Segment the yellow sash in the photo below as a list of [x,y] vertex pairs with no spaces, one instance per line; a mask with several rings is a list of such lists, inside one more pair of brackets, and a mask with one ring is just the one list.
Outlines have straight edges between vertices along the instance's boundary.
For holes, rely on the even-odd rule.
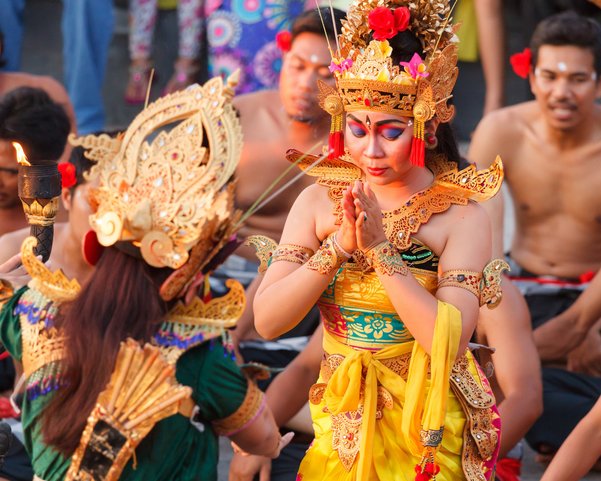
[[[357,481],[366,481],[369,475],[372,459],[371,449],[375,428],[378,384],[382,386],[399,402],[404,403],[402,419],[402,431],[408,447],[414,455],[419,457],[423,450],[420,440],[420,430],[438,430],[443,426],[449,389],[449,377],[454,360],[457,354],[461,332],[461,316],[459,311],[451,305],[439,301],[431,353],[430,357],[417,342],[408,342],[385,348],[375,352],[364,350],[356,350],[337,341],[325,330],[323,348],[327,354],[339,353],[343,355],[344,359],[327,384],[324,394],[324,400],[330,414],[334,415],[358,409],[361,402],[361,387],[364,369],[365,371],[365,387],[363,395],[363,407],[357,476]],[[412,351],[408,378],[406,383],[395,373],[384,365],[381,361],[403,355]],[[426,396],[425,388],[430,366],[430,388]]]

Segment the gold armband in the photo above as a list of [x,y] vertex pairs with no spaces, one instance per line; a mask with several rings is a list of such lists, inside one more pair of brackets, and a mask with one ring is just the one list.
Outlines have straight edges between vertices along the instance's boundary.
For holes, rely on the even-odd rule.
[[14,288],[10,282],[0,278],[0,310],[4,305],[14,294]]
[[334,239],[336,232],[334,232],[327,237],[323,242],[321,246],[315,254],[310,259],[307,264],[308,268],[322,274],[328,274],[337,269],[348,259],[340,247],[338,247]]
[[409,269],[402,259],[402,258],[397,248],[390,241],[385,241],[366,251],[364,255],[369,265],[375,270],[377,274],[392,276],[397,273],[404,276],[409,273]]
[[444,272],[438,282],[438,287],[459,287],[467,290],[472,293],[478,298],[480,306],[486,305],[491,309],[497,306],[500,302],[502,298],[501,277],[503,271],[509,270],[508,264],[504,261],[500,259],[495,259],[486,265],[482,273],[464,270],[453,270]]
[[230,436],[244,429],[253,421],[254,421],[265,407],[265,402],[264,393],[259,389],[254,381],[248,380],[248,386],[246,395],[242,403],[236,411],[227,417],[213,422],[212,424],[217,434],[221,436]]
[[291,244],[280,244],[274,251],[270,260],[269,265],[275,262],[284,261],[296,263],[302,265],[308,262],[310,258],[314,255],[314,251],[312,249],[297,245]]
[[474,271],[460,270],[451,270],[443,273],[438,283],[438,288],[447,287],[459,287],[469,291],[479,299],[480,299],[480,293],[482,274]]

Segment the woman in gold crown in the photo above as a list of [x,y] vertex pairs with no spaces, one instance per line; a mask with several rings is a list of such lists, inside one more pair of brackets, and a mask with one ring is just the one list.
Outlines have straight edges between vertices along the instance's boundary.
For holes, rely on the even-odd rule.
[[[459,152],[447,124],[454,111],[447,103],[458,73],[449,2],[357,0],[351,4],[331,65],[337,79],[337,89],[323,88],[322,106],[333,116],[328,158],[309,171],[318,182],[301,194],[292,208],[279,246],[270,254],[269,266],[254,303],[256,328],[264,337],[273,338],[292,328],[316,302],[320,308],[324,325],[323,354],[319,379],[309,394],[316,437],[300,467],[297,481],[332,480],[487,480],[493,477],[499,437],[499,420],[490,387],[467,346],[475,328],[480,304],[497,304],[502,261],[487,263],[491,254],[490,223],[485,213],[473,200],[487,199],[498,191],[503,177],[500,161],[487,171],[477,172],[474,167],[458,170]],[[315,158],[302,159],[301,167],[313,166]],[[289,152],[290,160],[299,159],[299,152]],[[281,300],[286,304],[285,316],[280,310]]]
[[89,136],[75,140],[96,163],[91,172],[94,186],[90,195],[94,213],[90,219],[92,230],[85,236],[84,255],[97,266],[83,288],[60,271],[52,272],[33,255],[36,239],[28,238],[22,246],[22,262],[32,278],[30,284],[8,297],[9,286],[3,282],[3,308],[0,314],[0,339],[13,358],[23,363],[24,400],[21,409],[25,441],[37,480],[217,480],[218,434],[228,436],[243,449],[275,457],[288,438],[282,439],[258,388],[244,376],[230,355],[223,337],[244,309],[244,289],[233,281],[226,297],[208,300],[194,296],[203,276],[225,259],[241,216],[233,209],[233,175],[241,150],[241,129],[231,103],[235,80],[212,79],[203,87],[197,85],[166,97],[148,106],[119,138]]

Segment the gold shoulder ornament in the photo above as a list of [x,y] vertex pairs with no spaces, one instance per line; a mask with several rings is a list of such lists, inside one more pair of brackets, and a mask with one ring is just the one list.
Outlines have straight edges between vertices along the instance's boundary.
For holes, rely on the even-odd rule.
[[226,281],[226,286],[231,290],[225,295],[205,302],[200,297],[196,297],[187,305],[180,301],[169,313],[166,321],[162,323],[161,327],[153,337],[152,344],[160,348],[168,363],[175,365],[180,356],[188,350],[209,340],[219,337],[225,337],[227,346],[227,329],[234,327],[244,310],[246,303],[244,287],[236,280],[230,279]]
[[466,205],[469,200],[484,201],[493,197],[499,190],[502,184],[503,176],[503,167],[501,161],[499,157],[488,169],[477,171],[476,167],[472,165],[460,171],[454,164],[452,168],[436,175],[435,180],[431,187],[415,194],[403,206],[398,209],[383,212],[383,219],[386,237],[402,251],[406,250],[411,244],[411,236],[416,233],[422,225],[428,222],[432,215],[444,212],[454,205]]
[[89,418],[78,447],[72,458],[71,464],[66,476],[65,481],[114,481],[118,480],[125,466],[134,453],[137,446],[159,421],[178,413],[180,404],[190,397],[192,392],[191,388],[179,385],[175,378],[175,368],[164,360],[158,348],[147,344],[142,348],[135,340],[129,339],[122,343],[109,384],[99,395],[96,405]]

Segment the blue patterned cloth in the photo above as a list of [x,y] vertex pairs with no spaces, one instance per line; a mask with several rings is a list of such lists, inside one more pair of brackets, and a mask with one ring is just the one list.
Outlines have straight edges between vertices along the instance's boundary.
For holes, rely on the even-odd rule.
[[208,22],[207,31],[209,50],[211,76],[219,75],[226,77],[238,68],[242,73],[237,93],[246,93],[259,90],[276,88],[282,63],[282,54],[275,42],[277,32],[291,29],[292,22],[305,8],[305,0],[207,0],[206,5]]

